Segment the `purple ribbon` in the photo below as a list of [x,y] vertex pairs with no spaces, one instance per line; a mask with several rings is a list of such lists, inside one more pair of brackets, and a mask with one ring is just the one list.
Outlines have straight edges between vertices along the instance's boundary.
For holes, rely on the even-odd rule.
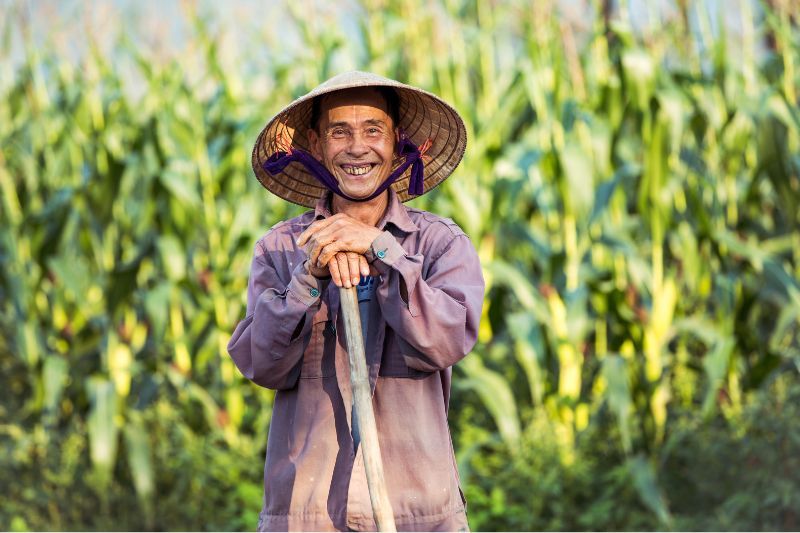
[[275,178],[286,166],[292,162],[297,162],[301,164],[321,183],[329,190],[351,201],[362,202],[370,200],[381,194],[411,166],[411,172],[408,193],[417,197],[424,192],[424,165],[419,148],[402,133],[397,148],[400,157],[405,157],[405,161],[396,169],[387,178],[368,198],[353,198],[347,195],[339,188],[337,180],[325,166],[305,150],[294,148],[288,152],[284,151],[275,152],[262,165],[263,169]]

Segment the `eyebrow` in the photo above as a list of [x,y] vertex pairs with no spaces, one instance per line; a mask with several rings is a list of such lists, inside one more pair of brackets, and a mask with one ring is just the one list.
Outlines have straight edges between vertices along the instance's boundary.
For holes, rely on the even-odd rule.
[[[328,125],[326,130],[330,130],[339,127],[345,127],[350,128],[350,123],[343,121],[339,121],[337,122],[333,122]],[[386,127],[387,125],[385,121],[378,119],[368,119],[363,122],[368,125],[376,125]]]

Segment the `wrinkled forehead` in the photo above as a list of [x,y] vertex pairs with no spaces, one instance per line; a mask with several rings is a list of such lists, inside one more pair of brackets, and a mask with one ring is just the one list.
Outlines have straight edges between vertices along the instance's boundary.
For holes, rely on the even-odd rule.
[[323,95],[313,99],[309,124],[311,129],[318,130],[323,118],[330,119],[331,113],[339,115],[339,111],[358,106],[363,113],[374,114],[376,119],[384,120],[390,123],[391,127],[396,127],[398,119],[398,101],[394,92],[388,92],[387,88],[365,87],[360,87],[341,90]]

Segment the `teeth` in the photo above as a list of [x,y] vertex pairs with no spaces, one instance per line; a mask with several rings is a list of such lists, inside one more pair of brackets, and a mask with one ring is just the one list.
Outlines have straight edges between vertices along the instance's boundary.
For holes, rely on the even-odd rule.
[[351,175],[357,176],[365,174],[371,170],[372,166],[371,164],[366,164],[368,165],[359,166],[345,165],[342,167],[345,172]]

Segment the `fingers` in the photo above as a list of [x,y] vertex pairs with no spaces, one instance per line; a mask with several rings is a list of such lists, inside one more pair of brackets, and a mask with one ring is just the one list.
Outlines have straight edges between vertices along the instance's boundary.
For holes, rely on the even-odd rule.
[[340,273],[339,266],[339,262],[338,255],[334,255],[327,264],[332,280],[336,286],[341,287],[343,286],[342,278]]
[[341,243],[335,242],[332,236],[318,233],[307,239],[306,244],[306,250],[307,256],[319,266],[326,265],[334,253],[340,251],[341,247]]
[[318,264],[323,265],[327,263],[333,257],[339,253],[343,253],[342,249],[342,243],[338,241],[334,241],[322,247],[317,254],[317,258]]
[[353,286],[358,285],[360,278],[360,263],[359,259],[360,255],[353,252],[346,252],[347,259],[348,271],[346,279],[350,279]]
[[358,285],[361,275],[369,275],[370,268],[364,256],[353,252],[336,252],[331,257],[327,264],[331,275],[332,281],[339,287],[349,288]]
[[318,268],[323,265],[319,264],[318,258],[321,248],[319,247],[315,247],[313,243],[308,243],[305,249],[306,255],[311,265]]
[[[326,219],[315,222],[299,235],[296,242],[299,247],[305,247],[310,258],[316,261],[321,265],[327,264],[333,253],[341,251],[351,251],[362,255],[367,251],[374,240],[381,233],[380,229],[363,223],[344,214],[338,214]],[[327,249],[324,248],[333,243],[339,243],[335,247]],[[318,257],[321,252],[322,257]]]
[[320,230],[327,226],[330,222],[333,217],[329,217],[329,218],[317,221],[313,223],[305,230],[298,236],[297,245],[300,246],[304,246],[310,237]]
[[301,247],[305,245],[306,243],[313,235],[326,228],[330,225],[342,219],[345,215],[340,213],[313,223],[304,231],[300,234],[297,241],[297,245]]
[[[333,225],[329,223],[325,226],[310,227],[298,237],[297,242],[298,246],[305,246],[307,255],[310,259],[320,266],[327,264],[333,254],[343,249],[342,243],[336,237],[336,233],[333,229]],[[331,219],[327,219],[319,222],[325,222]]]
[[[349,254],[345,252],[338,252],[332,256],[328,264],[332,279],[337,286],[348,288],[354,286],[352,276],[350,273],[350,261],[348,256]],[[354,283],[357,284],[358,280]]]
[[[301,247],[314,240],[327,243],[336,240],[344,239],[350,241],[352,246],[366,249],[381,231],[374,227],[363,223],[343,213],[339,213],[328,218],[314,222],[298,236],[297,245]],[[357,253],[363,253],[360,249]]]

